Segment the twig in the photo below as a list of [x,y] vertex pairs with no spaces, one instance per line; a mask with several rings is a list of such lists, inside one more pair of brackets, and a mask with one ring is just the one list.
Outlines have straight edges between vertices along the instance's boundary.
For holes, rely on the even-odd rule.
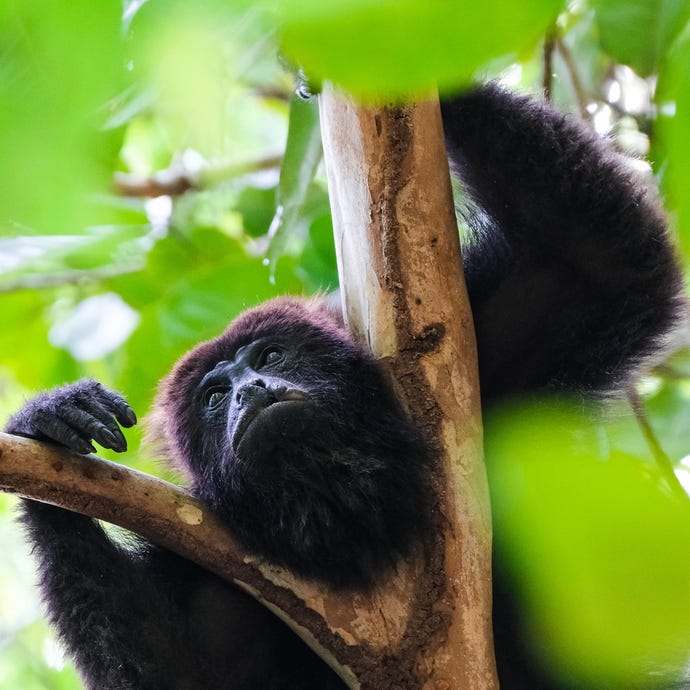
[[157,172],[150,176],[145,177],[128,173],[116,172],[114,178],[114,185],[117,193],[124,196],[149,198],[160,196],[178,196],[192,189],[205,189],[222,181],[250,173],[279,167],[282,162],[282,155],[275,155],[253,160],[244,161],[204,168],[197,172],[193,172],[178,164]]
[[557,38],[557,30],[554,26],[546,33],[544,42],[543,53],[543,84],[544,96],[547,101],[551,102],[553,97],[553,71],[554,73],[553,59]]
[[573,88],[575,92],[582,118],[586,120],[590,120],[591,116],[587,108],[589,102],[576,65],[571,52],[560,37],[555,37],[555,44],[568,70]]
[[191,189],[196,187],[195,183],[183,172],[167,169],[158,172],[149,177],[144,177],[128,173],[116,172],[114,178],[115,191],[123,196],[151,198],[161,196],[178,196]]
[[638,392],[631,386],[627,392],[627,396],[639,427],[656,463],[667,482],[671,490],[679,497],[686,501],[689,497],[675,473],[673,463],[660,444],[649,420],[644,402]]
[[118,264],[92,269],[77,269],[44,275],[37,275],[33,274],[13,281],[0,282],[0,294],[9,293],[25,290],[33,290],[48,289],[61,286],[89,282],[97,282],[139,271],[143,268],[144,262],[131,260],[128,265]]

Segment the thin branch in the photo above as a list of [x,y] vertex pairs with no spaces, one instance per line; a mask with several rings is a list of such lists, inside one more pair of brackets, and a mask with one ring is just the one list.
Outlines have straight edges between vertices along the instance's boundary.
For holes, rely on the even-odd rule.
[[554,67],[553,63],[554,51],[556,46],[557,36],[557,28],[553,27],[546,33],[543,50],[543,86],[544,96],[547,101],[551,102],[553,97],[553,81]]
[[138,175],[130,173],[116,172],[114,178],[114,184],[116,193],[122,196],[152,198],[160,196],[179,196],[185,192],[197,188],[195,184],[185,171],[166,169],[155,173],[148,177]]
[[206,188],[232,178],[247,174],[280,168],[283,162],[283,155],[282,154],[271,155],[260,158],[224,164],[220,164],[201,169],[194,177],[195,183],[200,188]]
[[0,282],[0,294],[9,293],[25,290],[38,290],[89,282],[90,283],[103,281],[123,275],[140,271],[144,265],[144,261],[130,260],[128,264],[121,264],[109,265],[93,269],[76,269],[43,275],[31,274],[19,279],[7,282]]
[[249,173],[276,168],[282,164],[282,155],[275,155],[256,159],[212,166],[196,171],[189,170],[181,164],[175,164],[150,176],[142,176],[129,173],[116,172],[114,178],[114,185],[117,193],[124,196],[151,198],[159,196],[179,196],[190,190],[207,188],[225,180]]
[[673,464],[670,458],[663,449],[652,427],[648,417],[644,402],[638,392],[632,386],[627,393],[628,400],[635,415],[637,423],[654,458],[660,471],[666,480],[671,490],[680,498],[686,502],[688,499],[688,495],[682,485],[675,473]]
[[562,38],[556,37],[556,47],[562,58],[568,70],[573,88],[575,92],[581,115],[584,120],[590,120],[591,116],[587,108],[589,101],[576,64],[571,52],[565,44]]

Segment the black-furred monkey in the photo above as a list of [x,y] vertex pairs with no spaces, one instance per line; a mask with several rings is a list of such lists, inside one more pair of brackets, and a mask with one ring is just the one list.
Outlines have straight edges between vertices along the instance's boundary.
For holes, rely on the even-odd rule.
[[[186,471],[193,492],[212,506],[248,548],[303,575],[337,586],[364,586],[406,555],[416,539],[423,538],[433,500],[426,482],[431,455],[423,438],[402,410],[373,359],[357,345],[321,301],[277,298],[240,316],[216,339],[203,343],[182,358],[161,385],[153,419],[172,462]],[[466,250],[465,272],[476,325],[482,395],[485,405],[503,396],[553,389],[595,395],[624,387],[644,359],[659,349],[681,309],[680,279],[657,198],[594,133],[547,106],[489,84],[442,105],[449,155],[482,218],[472,243]],[[156,689],[327,689],[345,687],[332,671],[256,602],[189,562],[148,543],[127,549],[110,541],[96,521],[39,502],[23,502],[23,519],[34,546],[50,617],[89,688],[95,690]],[[53,441],[85,454],[92,450],[91,440],[119,451],[126,445],[118,424],[129,427],[136,419],[123,399],[90,380],[49,391],[26,404],[7,424],[7,432]],[[499,596],[494,614],[502,688],[558,688],[525,653],[519,638],[519,613]]]

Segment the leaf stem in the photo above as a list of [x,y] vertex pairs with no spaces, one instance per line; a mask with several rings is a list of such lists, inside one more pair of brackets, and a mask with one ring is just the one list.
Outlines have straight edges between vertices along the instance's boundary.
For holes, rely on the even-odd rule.
[[666,480],[671,490],[678,496],[687,501],[689,497],[683,486],[675,473],[673,463],[660,444],[658,438],[651,425],[643,400],[634,387],[630,387],[627,393],[628,400],[635,415],[637,423],[648,446],[662,474]]

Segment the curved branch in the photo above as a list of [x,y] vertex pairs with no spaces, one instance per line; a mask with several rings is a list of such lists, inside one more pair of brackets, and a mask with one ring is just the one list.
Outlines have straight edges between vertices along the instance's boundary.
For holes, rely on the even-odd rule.
[[[396,663],[386,668],[381,663],[382,656],[400,652],[413,605],[411,589],[418,573],[412,565],[402,564],[395,575],[368,592],[330,591],[318,583],[299,579],[284,569],[272,565],[243,549],[209,508],[178,486],[146,474],[94,456],[81,456],[55,446],[0,432],[0,490],[23,497],[49,503],[118,525],[195,562],[251,595],[284,621],[322,658],[327,661],[351,688],[403,687],[404,672]],[[382,673],[391,682],[387,685],[381,683]]]
[[0,490],[52,504],[124,527],[207,567],[226,579],[254,578],[254,568],[244,552],[207,508],[183,489],[163,480],[94,456],[81,456],[55,446],[0,432]]
[[589,101],[585,88],[580,77],[577,65],[569,49],[561,37],[556,37],[556,47],[564,62],[570,76],[572,85],[575,92],[582,119],[589,122],[592,118],[587,108]]
[[166,169],[160,170],[149,176],[142,176],[131,173],[116,172],[114,176],[114,185],[116,193],[124,196],[137,197],[179,196],[190,190],[196,190],[205,189],[226,180],[246,174],[280,167],[283,160],[282,156],[276,155],[253,160],[240,161],[203,168],[197,171],[188,170],[182,163],[176,163]]
[[91,455],[81,456],[55,446],[0,432],[0,491],[52,504],[123,527],[198,564],[245,591],[265,605],[289,625],[352,686],[356,687],[353,672],[336,661],[331,651],[345,648],[343,641],[330,631],[322,615],[315,609],[326,596],[320,585],[296,580],[291,574],[264,562],[241,547],[211,510],[182,488],[147,474]]

